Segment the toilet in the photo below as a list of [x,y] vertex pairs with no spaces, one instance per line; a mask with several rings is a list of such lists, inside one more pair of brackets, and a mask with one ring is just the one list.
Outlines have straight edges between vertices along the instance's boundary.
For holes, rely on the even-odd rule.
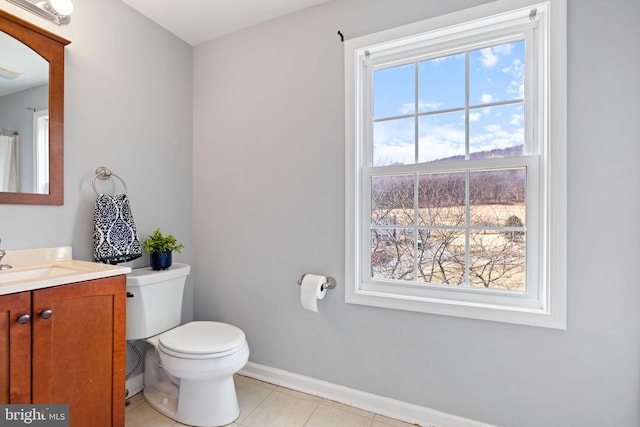
[[156,271],[149,268],[134,269],[127,276],[127,340],[144,340],[151,345],[145,354],[145,365],[143,394],[146,401],[159,412],[183,424],[195,426],[219,426],[231,423],[239,416],[239,409],[233,377],[247,362],[249,357],[249,348],[243,331],[235,326],[225,323],[209,321],[194,321],[181,325],[181,313],[184,285],[191,268],[188,264],[174,263],[169,269]]

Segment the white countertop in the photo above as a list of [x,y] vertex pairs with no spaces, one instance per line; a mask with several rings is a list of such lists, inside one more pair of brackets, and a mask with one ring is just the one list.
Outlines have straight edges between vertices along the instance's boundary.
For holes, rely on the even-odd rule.
[[12,265],[12,269],[0,270],[0,295],[45,288],[66,284],[126,274],[132,271],[130,267],[76,260],[72,259],[72,247],[58,247],[54,248],[48,248],[8,251],[1,263]]

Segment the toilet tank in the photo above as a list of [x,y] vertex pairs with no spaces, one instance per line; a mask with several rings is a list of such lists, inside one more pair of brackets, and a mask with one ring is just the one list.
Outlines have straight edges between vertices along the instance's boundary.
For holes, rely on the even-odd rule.
[[190,271],[190,266],[186,264],[175,263],[167,270],[153,270],[149,267],[132,270],[127,276],[126,331],[126,340],[133,340],[143,339],[153,336],[177,326],[181,323],[182,304],[183,294],[186,278]]

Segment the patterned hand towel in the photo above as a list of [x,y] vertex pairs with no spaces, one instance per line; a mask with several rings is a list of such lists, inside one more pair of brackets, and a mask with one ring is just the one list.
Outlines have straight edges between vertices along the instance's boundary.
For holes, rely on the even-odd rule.
[[133,260],[142,256],[142,248],[137,233],[128,198],[123,194],[113,196],[101,194],[96,200],[94,214],[94,261],[112,264]]

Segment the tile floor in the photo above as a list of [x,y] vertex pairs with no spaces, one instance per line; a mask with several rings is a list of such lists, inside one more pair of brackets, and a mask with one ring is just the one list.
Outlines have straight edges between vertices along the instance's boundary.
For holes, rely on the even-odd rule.
[[[315,396],[284,388],[243,376],[236,375],[235,380],[240,409],[239,418],[229,426],[250,427],[362,427],[410,427],[410,424]],[[183,425],[153,410],[142,397],[141,392],[131,398],[130,405],[126,407],[125,427],[179,427]]]

